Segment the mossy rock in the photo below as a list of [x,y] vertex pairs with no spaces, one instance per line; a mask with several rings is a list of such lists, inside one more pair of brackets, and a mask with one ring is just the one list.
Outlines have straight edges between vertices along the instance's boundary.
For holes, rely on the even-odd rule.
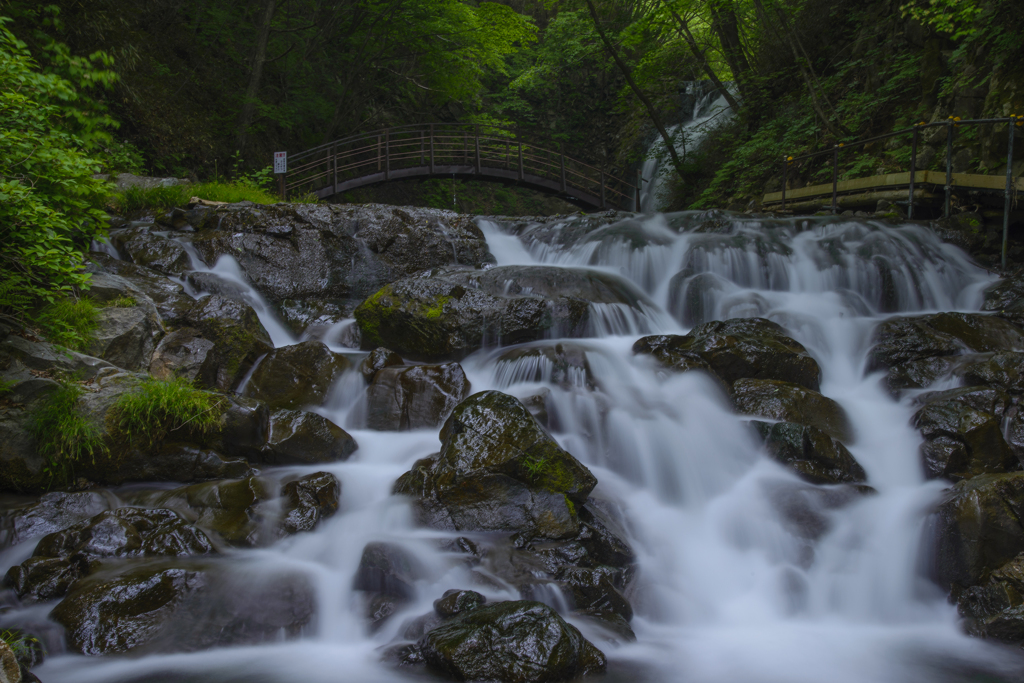
[[204,337],[215,345],[208,353],[208,361],[204,362],[198,379],[204,386],[222,391],[229,391],[237,386],[259,357],[273,350],[273,345],[266,330],[260,322],[255,310],[243,303],[214,295],[199,300],[188,313],[187,320],[190,326],[198,329]]
[[331,386],[351,365],[344,355],[332,352],[326,345],[318,341],[308,341],[275,349],[266,355],[253,373],[246,388],[246,395],[266,402],[271,409],[295,409],[322,404]]
[[766,450],[772,458],[789,467],[803,479],[811,483],[828,485],[848,483],[861,483],[866,481],[866,474],[861,466],[844,445],[819,429],[808,425],[789,422],[768,423],[753,421],[753,425],[764,440]]
[[853,441],[854,435],[847,415],[839,404],[817,392],[796,384],[781,381],[756,379],[740,379],[733,384],[731,395],[737,410],[742,414],[807,425],[817,428],[832,438],[849,443]]

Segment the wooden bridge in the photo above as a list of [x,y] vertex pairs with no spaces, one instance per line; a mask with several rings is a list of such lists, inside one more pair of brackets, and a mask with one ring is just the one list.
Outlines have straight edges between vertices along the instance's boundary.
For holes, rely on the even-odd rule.
[[282,189],[284,196],[310,192],[322,199],[354,189],[406,178],[452,178],[489,181],[521,186],[557,196],[586,210],[615,209],[630,210],[639,205],[639,190],[636,185],[565,154],[563,145],[555,143],[539,143],[526,140],[515,130],[488,125],[435,123],[394,127],[346,137],[289,157]]

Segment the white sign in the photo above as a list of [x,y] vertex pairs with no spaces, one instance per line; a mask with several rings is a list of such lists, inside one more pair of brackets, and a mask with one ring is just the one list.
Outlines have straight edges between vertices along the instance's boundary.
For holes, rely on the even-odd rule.
[[287,172],[287,152],[274,152],[274,174],[283,174]]

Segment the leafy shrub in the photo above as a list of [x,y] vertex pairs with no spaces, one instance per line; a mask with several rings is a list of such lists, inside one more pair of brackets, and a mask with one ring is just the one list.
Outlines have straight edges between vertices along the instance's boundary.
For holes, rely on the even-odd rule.
[[45,400],[34,412],[29,424],[29,431],[36,440],[38,453],[45,459],[44,472],[57,484],[73,481],[75,464],[89,457],[94,464],[97,455],[107,453],[100,428],[81,415],[78,406],[78,400],[84,391],[81,387],[69,381],[62,381],[59,388]]
[[170,433],[187,428],[191,434],[203,434],[209,432],[218,422],[226,401],[212,393],[195,388],[184,377],[164,381],[149,377],[137,389],[122,394],[114,405],[108,420],[115,437],[120,437],[133,446],[144,448],[164,438]]
[[105,68],[111,63],[101,52],[88,59],[72,58],[65,48],[56,43],[48,47],[50,60],[62,62],[77,77],[78,86],[56,74],[41,72],[25,46],[6,27],[8,20],[0,16],[0,242],[5,246],[0,252],[0,316],[19,320],[41,301],[56,302],[60,296],[88,286],[88,274],[81,270],[81,250],[94,238],[104,235],[108,219],[102,208],[108,185],[92,177],[99,165],[90,152],[111,139],[107,130],[114,122],[83,92],[94,85],[110,85],[116,77]]
[[97,326],[98,313],[94,302],[88,298],[67,296],[55,299],[37,312],[28,316],[50,342],[78,351],[85,349],[91,338],[91,334]]

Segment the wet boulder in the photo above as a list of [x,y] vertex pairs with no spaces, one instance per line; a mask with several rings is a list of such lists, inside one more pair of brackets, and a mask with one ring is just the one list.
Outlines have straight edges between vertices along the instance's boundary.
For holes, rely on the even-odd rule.
[[366,616],[372,630],[378,629],[393,613],[410,602],[416,595],[415,583],[423,574],[423,569],[414,556],[400,546],[390,543],[372,542],[364,548],[358,569],[353,581],[353,589],[364,593]]
[[291,464],[316,464],[346,460],[358,447],[353,437],[329,420],[315,413],[289,410],[279,410],[272,413],[270,419],[271,428],[269,440],[258,452],[249,455],[253,462],[276,465]]
[[437,615],[443,619],[447,619],[473,610],[483,605],[486,601],[483,595],[474,591],[450,589],[446,591],[440,599],[434,601],[434,609]]
[[267,332],[260,322],[256,312],[248,305],[218,296],[211,296],[197,301],[186,317],[189,326],[197,328],[204,339],[214,343],[214,347],[208,351],[197,378],[204,386],[221,391],[228,391],[236,387],[259,357],[271,351],[274,347]]
[[983,386],[973,386],[927,395],[923,407],[912,417],[912,424],[920,431],[925,440],[921,448],[922,459],[926,475],[930,478],[941,477],[955,481],[986,473],[1002,473],[1018,469],[1020,462],[1004,438],[1003,416],[1011,406],[1009,396],[1001,390]]
[[252,462],[259,462],[261,452],[269,440],[271,421],[271,412],[263,402],[231,395],[228,399],[228,406],[220,416],[215,435],[211,440],[218,451],[232,457],[244,458]]
[[460,615],[427,633],[418,644],[429,669],[456,680],[497,680],[515,683],[562,681],[603,672],[607,666],[605,656],[551,608],[541,603],[526,601],[513,601],[487,605]]
[[740,379],[733,384],[731,395],[737,410],[742,414],[811,426],[840,441],[849,442],[853,440],[852,428],[845,412],[839,404],[817,392],[796,384],[776,380]]
[[273,498],[265,482],[256,476],[244,479],[215,481],[191,485],[147,496],[140,502],[172,509],[194,525],[207,532],[213,533],[231,545],[244,546],[256,546],[263,540],[262,527],[264,516],[264,504]]
[[875,331],[875,344],[869,355],[869,370],[887,370],[887,385],[891,391],[909,388],[923,388],[950,374],[957,365],[957,357],[969,354],[1024,349],[1024,332],[1005,320],[989,315],[961,313],[941,313],[924,316],[896,318],[881,323]]
[[843,444],[817,428],[808,425],[789,422],[770,423],[754,421],[752,423],[765,443],[765,448],[770,457],[794,470],[803,480],[815,484],[863,483],[867,478],[862,467]]
[[254,474],[249,462],[243,458],[226,457],[214,450],[190,443],[164,442],[143,450],[129,449],[115,474],[106,477],[107,482],[144,481],[198,482],[218,479],[230,479],[250,477]]
[[705,365],[729,385],[743,378],[781,381],[799,385],[812,391],[819,391],[820,368],[803,346],[785,334],[784,329],[776,323],[760,318],[738,318],[724,321],[713,321],[699,326],[686,335],[659,335],[642,338],[634,344],[633,353],[651,355],[663,366],[675,370],[703,369]]
[[154,311],[150,313],[142,307],[136,305],[125,307],[108,307],[99,309],[97,316],[97,326],[85,350],[89,354],[106,360],[119,367],[135,371],[147,369],[158,341],[163,334],[163,328]]
[[359,366],[359,371],[368,383],[372,382],[378,371],[388,367],[402,366],[405,362],[400,355],[384,347],[378,347],[369,353],[361,362]]
[[960,592],[957,601],[958,611],[964,619],[965,628],[970,634],[1018,645],[1024,643],[1024,552],[992,573],[984,584],[970,587]]
[[124,232],[112,235],[112,243],[133,262],[166,275],[180,276],[192,268],[191,258],[179,242],[154,234],[147,228],[135,228]]
[[10,544],[17,544],[60,531],[79,523],[90,519],[110,508],[112,500],[101,492],[49,492],[42,495],[39,501],[27,507],[12,519],[8,539]]
[[579,388],[594,389],[597,385],[587,357],[587,348],[576,344],[559,343],[554,345],[546,344],[534,345],[512,349],[499,355],[495,362],[497,366],[496,372],[501,375],[514,377],[515,381],[530,382],[553,382],[566,389],[575,387]]
[[525,535],[547,538],[566,538],[580,533],[577,504],[583,504],[597,482],[591,472],[571,455],[561,449],[517,398],[494,391],[486,391],[471,396],[456,407],[441,430],[442,449],[436,458],[420,461],[396,483],[395,492],[415,497],[421,521],[441,529],[520,532]]
[[314,530],[320,522],[336,513],[338,509],[341,484],[333,474],[322,472],[317,472],[286,483],[282,488],[282,513],[281,530],[287,534],[292,534]]
[[322,404],[333,383],[351,366],[345,355],[332,352],[324,343],[316,341],[308,341],[275,349],[266,355],[253,373],[246,388],[246,395],[266,402],[271,409],[298,409],[305,406]]
[[186,327],[177,329],[164,337],[156,348],[150,362],[149,371],[156,379],[166,380],[175,377],[182,377],[193,383],[202,376],[215,377],[217,370],[215,366],[216,357],[213,351],[215,346],[214,342],[203,337],[199,328]]
[[977,358],[967,359],[952,371],[968,385],[986,385],[999,388],[1014,395],[1024,394],[1024,353],[1012,351],[1003,351]]
[[996,283],[985,291],[981,311],[990,312],[997,316],[1008,320],[1018,326],[1024,325],[1024,277],[1018,272]]
[[590,567],[563,566],[556,576],[569,597],[574,608],[584,613],[599,613],[612,612],[628,622],[633,618],[633,608],[621,592],[625,588],[626,578],[625,573],[622,569],[604,566]]
[[508,345],[550,337],[582,337],[598,333],[604,324],[593,306],[607,304],[616,316],[642,328],[647,326],[647,311],[654,309],[643,294],[625,280],[603,272],[545,266],[503,266],[481,271],[441,269],[391,283],[362,303],[353,313],[361,329],[364,348],[385,346],[409,358],[425,360],[448,358],[458,359],[489,343]]
[[948,493],[937,509],[934,526],[934,540],[936,551],[935,579],[945,590],[958,589],[983,584],[992,572],[1014,559],[1024,548],[1024,471],[1006,474],[982,474],[956,484]]
[[[92,268],[119,278],[128,283],[127,295],[140,299],[139,292],[151,301],[162,321],[177,326],[182,324],[188,311],[194,304],[194,299],[186,294],[182,286],[157,271],[126,261],[117,260],[106,254],[93,253],[88,256],[92,262]],[[101,278],[99,283],[90,287],[90,296],[95,296],[105,303],[125,296],[120,285],[113,289],[109,285],[110,281]]]
[[459,364],[454,362],[441,365],[419,365],[407,367],[385,367],[376,372],[367,391],[367,425],[370,429],[394,431],[437,427],[441,425],[454,408],[469,394],[470,384]]
[[207,263],[213,263],[220,255],[232,255],[256,290],[271,301],[298,300],[346,301],[363,299],[390,281],[433,267],[460,264],[476,267],[493,261],[483,236],[471,217],[441,210],[375,205],[303,205],[279,204],[270,206],[220,207],[209,215],[191,242]]

